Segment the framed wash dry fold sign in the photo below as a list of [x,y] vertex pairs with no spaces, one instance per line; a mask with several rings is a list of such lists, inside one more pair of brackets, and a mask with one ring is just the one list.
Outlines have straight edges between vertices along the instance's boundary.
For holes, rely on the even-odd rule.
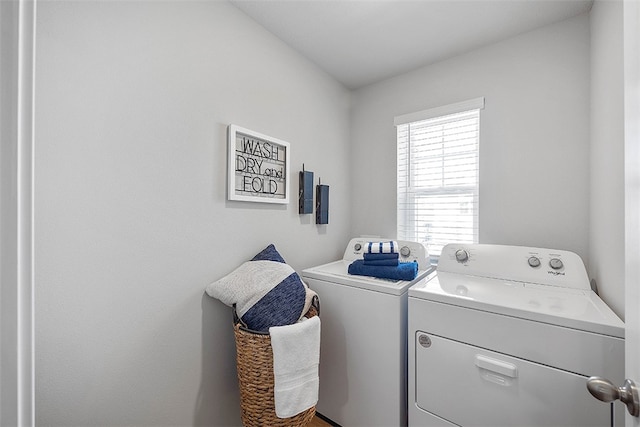
[[290,143],[234,125],[229,125],[228,130],[228,200],[285,204],[289,203],[290,192],[289,187]]

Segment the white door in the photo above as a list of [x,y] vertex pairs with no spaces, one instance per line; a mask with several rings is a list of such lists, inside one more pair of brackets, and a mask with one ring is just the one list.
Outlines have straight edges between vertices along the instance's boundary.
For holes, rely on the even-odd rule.
[[[626,327],[625,344],[625,377],[635,382],[636,386],[640,386],[640,2],[636,0],[623,0],[624,81],[624,103],[625,197],[625,323]],[[625,427],[640,427],[640,418],[626,412]]]
[[[626,293],[625,316],[626,329],[625,372],[626,378],[633,380],[636,384],[640,386],[640,3],[636,0],[625,0],[623,4],[624,46],[625,148],[625,289]],[[640,426],[640,418],[631,416],[627,413],[625,427]]]

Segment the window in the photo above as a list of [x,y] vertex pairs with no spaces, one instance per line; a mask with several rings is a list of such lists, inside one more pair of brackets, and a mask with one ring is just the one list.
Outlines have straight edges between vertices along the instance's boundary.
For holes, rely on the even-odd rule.
[[397,230],[399,239],[423,242],[433,260],[437,260],[444,245],[448,243],[478,243],[478,171],[480,111],[484,106],[484,97],[472,100],[394,118],[397,129],[397,186],[398,190],[397,211]]

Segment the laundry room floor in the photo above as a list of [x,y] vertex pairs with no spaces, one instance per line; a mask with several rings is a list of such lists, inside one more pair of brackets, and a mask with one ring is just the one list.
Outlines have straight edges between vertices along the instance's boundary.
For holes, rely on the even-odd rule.
[[307,426],[310,427],[331,427],[331,424],[325,421],[316,415]]

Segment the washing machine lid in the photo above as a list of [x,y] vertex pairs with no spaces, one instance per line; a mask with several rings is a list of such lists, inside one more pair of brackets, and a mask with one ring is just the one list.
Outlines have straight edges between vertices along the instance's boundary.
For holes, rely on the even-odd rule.
[[302,275],[303,280],[308,278],[326,281],[342,285],[366,289],[373,291],[386,293],[392,295],[403,295],[414,284],[426,277],[431,270],[419,270],[417,277],[411,281],[382,279],[373,277],[366,276],[352,275],[348,273],[348,266],[353,261],[344,259],[303,270]]
[[399,258],[400,262],[417,262],[419,267],[418,275],[414,280],[410,281],[384,279],[367,276],[352,275],[348,273],[348,267],[354,260],[362,259],[369,242],[389,241],[394,239],[382,238],[375,236],[351,238],[347,245],[342,260],[337,261],[303,270],[302,277],[312,278],[360,288],[395,295],[400,295],[406,293],[409,287],[425,277],[435,268],[429,264],[429,257],[425,246],[419,242],[395,240],[398,245]]
[[409,297],[427,300],[556,325],[579,330],[624,338],[624,324],[618,317],[593,291],[589,290],[491,278],[439,271],[432,274],[409,289]]

